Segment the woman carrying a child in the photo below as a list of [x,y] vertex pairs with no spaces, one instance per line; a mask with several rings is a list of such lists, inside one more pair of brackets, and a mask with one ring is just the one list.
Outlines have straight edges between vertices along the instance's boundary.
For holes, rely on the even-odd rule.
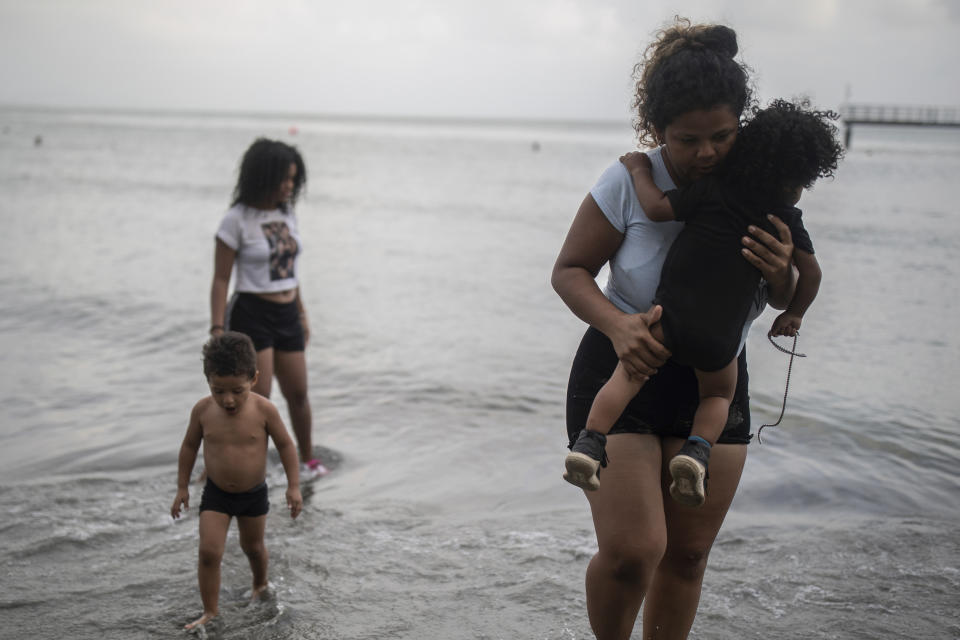
[[[573,362],[567,393],[567,427],[571,445],[583,428],[597,392],[621,361],[629,376],[646,382],[611,429],[606,444],[607,463],[598,490],[586,492],[593,516],[599,550],[589,563],[586,579],[587,608],[593,631],[600,640],[629,638],[643,603],[643,638],[686,638],[694,621],[708,554],[737,489],[751,436],[745,350],[738,357],[737,385],[727,423],[711,454],[708,496],[700,508],[685,507],[669,498],[666,465],[688,437],[699,396],[695,370],[669,360],[670,352],[651,335],[649,327],[659,320],[660,308],[652,306],[665,256],[683,223],[650,221],[638,202],[628,170],[617,160],[603,174],[579,208],[553,269],[552,285],[571,310],[589,325]],[[648,153],[653,180],[663,192],[684,185],[712,172],[730,151],[738,132],[740,118],[751,99],[747,69],[734,59],[737,52],[736,34],[728,27],[679,21],[659,33],[636,68],[636,127],[640,142],[662,145]],[[768,304],[784,309],[794,292],[795,275],[791,260],[793,245],[787,225],[773,220],[778,238],[753,226],[743,241],[743,258],[760,270],[763,279],[744,331]],[[595,276],[608,261],[611,273],[604,291],[597,286]]]

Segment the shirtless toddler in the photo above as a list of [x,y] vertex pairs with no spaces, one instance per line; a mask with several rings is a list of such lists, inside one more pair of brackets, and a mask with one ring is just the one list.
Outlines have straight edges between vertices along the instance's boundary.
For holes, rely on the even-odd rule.
[[245,334],[226,332],[210,339],[203,348],[204,370],[211,393],[194,406],[179,454],[177,492],[170,512],[175,520],[189,505],[189,481],[200,444],[204,443],[204,461],[207,478],[199,508],[199,539],[198,581],[204,609],[202,617],[184,626],[189,629],[206,623],[217,616],[220,585],[220,567],[231,517],[236,517],[241,547],[249,561],[253,576],[252,598],[257,599],[267,587],[268,554],[264,544],[265,519],[269,508],[266,475],[268,437],[272,439],[281,459],[287,478],[286,501],[292,518],[296,518],[302,509],[296,446],[289,435],[275,406],[268,399],[250,391],[257,379],[256,354],[253,344]]

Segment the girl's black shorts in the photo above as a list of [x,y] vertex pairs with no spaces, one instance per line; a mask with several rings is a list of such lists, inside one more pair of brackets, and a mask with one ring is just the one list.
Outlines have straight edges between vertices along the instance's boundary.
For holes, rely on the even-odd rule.
[[305,342],[303,330],[296,301],[285,303],[277,303],[266,300],[252,293],[235,293],[229,303],[226,315],[226,329],[243,333],[250,337],[257,351],[273,347],[276,351],[305,351]]
[[[610,434],[623,433],[652,434],[686,439],[690,434],[694,415],[699,402],[698,383],[693,369],[668,360],[643,386],[611,429]],[[592,403],[598,391],[612,374],[619,361],[611,341],[601,332],[590,326],[585,333],[572,365],[567,392],[566,416],[567,430],[571,446],[585,425]],[[736,391],[730,407],[728,421],[718,440],[721,444],[748,444],[751,438],[746,351],[745,347],[738,358],[738,377]]]

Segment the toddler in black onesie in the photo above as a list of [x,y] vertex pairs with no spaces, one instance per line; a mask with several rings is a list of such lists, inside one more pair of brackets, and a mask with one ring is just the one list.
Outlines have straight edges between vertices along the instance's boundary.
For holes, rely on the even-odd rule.
[[[737,361],[743,329],[760,285],[760,272],[743,257],[741,239],[752,224],[778,237],[771,220],[774,215],[789,227],[794,245],[793,261],[798,271],[797,287],[789,306],[774,322],[769,335],[795,336],[818,290],[821,274],[809,236],[802,223],[800,210],[794,207],[804,188],[809,188],[818,177],[832,176],[842,152],[832,123],[836,113],[810,110],[807,105],[778,100],[765,109],[755,109],[751,120],[742,128],[730,153],[717,171],[681,189],[662,192],[652,180],[648,156],[637,152],[620,158],[631,173],[637,195],[647,217],[655,221],[676,220],[686,222],[665,258],[654,304],[662,306],[661,321],[651,327],[651,334],[671,350],[673,360],[696,369],[700,398],[690,437],[670,463],[672,497],[683,505],[698,506],[704,502],[709,452],[724,428],[737,380]],[[606,434],[644,383],[631,380],[621,363],[596,397],[585,425],[566,460],[565,480],[590,491],[599,488],[597,473],[604,460]]]

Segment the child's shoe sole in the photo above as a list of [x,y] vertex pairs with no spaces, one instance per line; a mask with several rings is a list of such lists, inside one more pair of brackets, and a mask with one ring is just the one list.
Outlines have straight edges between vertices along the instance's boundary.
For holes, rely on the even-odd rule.
[[576,452],[571,452],[566,456],[565,465],[566,470],[563,477],[566,481],[587,491],[594,491],[598,490],[600,485],[597,473],[601,463],[584,454]]
[[680,454],[673,457],[668,465],[673,480],[669,490],[673,499],[683,505],[693,507],[701,506],[704,502],[706,497],[705,490],[705,468],[699,461],[689,456]]

